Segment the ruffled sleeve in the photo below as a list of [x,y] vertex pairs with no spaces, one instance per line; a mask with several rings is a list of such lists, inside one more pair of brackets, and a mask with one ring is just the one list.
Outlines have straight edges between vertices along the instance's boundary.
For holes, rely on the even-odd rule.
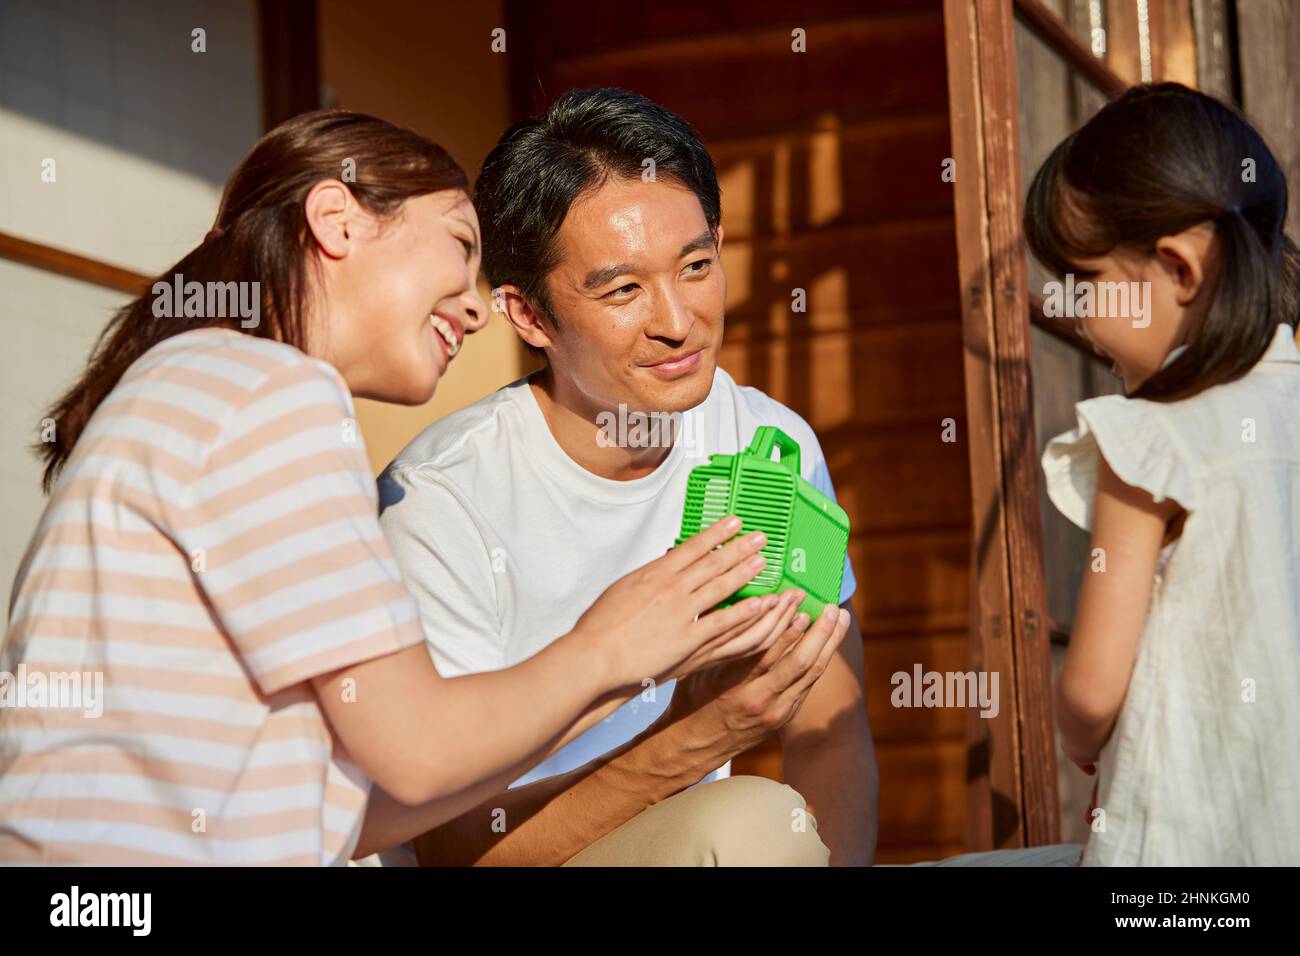
[[1102,456],[1122,482],[1149,492],[1156,503],[1171,498],[1188,511],[1196,510],[1194,462],[1187,455],[1162,407],[1155,403],[1110,394],[1076,404],[1077,428],[1050,440],[1042,457],[1048,495],[1058,510],[1077,526],[1090,530],[1099,462]]

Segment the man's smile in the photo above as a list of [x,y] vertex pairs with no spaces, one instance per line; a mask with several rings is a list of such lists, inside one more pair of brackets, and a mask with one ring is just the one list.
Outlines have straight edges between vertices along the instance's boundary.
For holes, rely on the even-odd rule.
[[700,348],[693,351],[680,353],[658,363],[644,366],[658,376],[668,379],[678,378],[694,371],[700,365],[700,357],[704,349]]

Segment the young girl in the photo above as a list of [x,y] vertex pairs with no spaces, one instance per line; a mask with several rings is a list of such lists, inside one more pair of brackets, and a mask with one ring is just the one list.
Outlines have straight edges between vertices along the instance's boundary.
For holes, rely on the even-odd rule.
[[[1037,173],[1029,190],[1025,215],[1028,243],[1038,259],[1056,272],[1093,285],[1093,307],[1082,318],[1082,331],[1122,378],[1126,393],[1078,403],[1078,428],[1051,441],[1042,457],[1050,499],[1068,518],[1092,532],[1092,551],[1066,660],[1056,690],[1057,717],[1068,758],[1098,779],[1083,865],[1300,865],[1300,354],[1296,342],[1296,249],[1283,235],[1288,189],[1278,164],[1254,129],[1233,109],[1176,83],[1131,89],[1059,145]],[[1129,309],[1103,308],[1122,300],[1107,283],[1125,283]]]
[[[51,410],[57,442],[40,446],[52,495],[17,575],[0,669],[38,687],[72,671],[103,687],[103,700],[0,706],[0,862],[79,863],[323,864],[404,842],[481,802],[656,677],[660,680],[766,647],[791,623],[798,593],[703,614],[757,572],[761,535],[746,536],[717,549],[738,527],[724,521],[610,587],[566,635],[515,668],[444,681],[431,663],[414,600],[406,591],[377,521],[377,493],[355,422],[353,395],[410,404],[427,401],[464,339],[488,319],[476,287],[480,234],[464,174],[439,147],[408,131],[360,114],[322,112],[299,116],[264,136],[228,182],[213,231],[150,289],[113,318],[80,379]],[[808,631],[833,649],[848,622],[828,614]],[[232,320],[232,291],[260,308]],[[371,780],[383,791],[366,812]]]

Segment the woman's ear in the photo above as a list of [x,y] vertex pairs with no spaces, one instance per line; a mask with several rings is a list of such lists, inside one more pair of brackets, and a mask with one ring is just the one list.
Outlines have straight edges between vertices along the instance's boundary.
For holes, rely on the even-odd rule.
[[1175,288],[1175,301],[1182,306],[1190,305],[1204,289],[1206,274],[1213,270],[1220,246],[1220,242],[1213,228],[1206,224],[1200,224],[1171,235],[1162,237],[1155,242],[1155,252],[1161,268],[1168,274]]
[[349,220],[355,207],[353,197],[345,185],[336,180],[323,180],[312,187],[305,200],[305,213],[308,226],[319,247],[329,256],[337,259],[346,256],[350,247]]
[[529,304],[517,286],[509,284],[492,289],[493,309],[503,313],[521,339],[527,344],[536,348],[545,349],[553,344],[552,338],[542,321],[541,314]]

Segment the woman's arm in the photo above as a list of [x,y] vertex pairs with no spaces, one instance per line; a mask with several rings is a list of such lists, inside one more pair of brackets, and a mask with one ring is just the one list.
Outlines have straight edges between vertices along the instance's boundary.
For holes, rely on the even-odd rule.
[[[631,741],[574,770],[513,789],[500,788],[475,805],[466,808],[460,796],[415,806],[403,805],[379,789],[373,790],[354,859],[424,835],[421,858],[429,857],[450,865],[558,865],[652,804],[690,786],[719,764],[700,765],[700,760],[709,761],[708,748],[683,748],[679,739],[670,740],[676,727],[661,720]],[[778,632],[785,632],[797,614],[801,592],[785,591],[771,612]],[[509,833],[492,829],[502,813],[501,822],[508,822]],[[832,628],[825,621],[819,625],[822,636],[831,638]]]
[[1102,458],[1099,469],[1093,512],[1091,557],[1083,577],[1078,608],[1066,657],[1056,688],[1055,708],[1066,754],[1074,763],[1085,767],[1094,763],[1109,737],[1127,691],[1139,641],[1145,627],[1160,549],[1169,523],[1181,510],[1177,503],[1167,499],[1157,504],[1145,490],[1124,484]]
[[753,577],[764,559],[755,554],[766,542],[758,533],[721,544],[737,530],[738,521],[727,520],[705,530],[661,558],[615,582],[578,621],[573,631],[514,668],[446,680],[439,676],[423,645],[372,659],[312,679],[318,699],[345,751],[377,785],[408,806],[454,797],[458,808],[474,806],[638,689],[644,676],[661,680],[764,648],[777,636],[776,597],[752,598],[713,613],[705,613]]
[[[394,798],[380,786],[373,789],[354,859],[404,843],[465,813],[492,796],[500,796],[514,779],[605,717],[642,688],[629,686],[599,697],[560,733],[501,772],[487,778],[473,778],[471,784],[455,791],[440,792],[427,801],[411,804]],[[496,725],[507,738],[521,738],[521,728],[530,722],[523,714],[532,695],[539,692],[538,678],[528,673],[529,666],[555,648],[581,639],[565,637],[515,668],[451,679],[438,678],[426,650],[420,646],[391,655],[395,669],[431,670],[440,685],[423,693],[446,694],[448,690],[465,692],[465,702],[446,706],[472,709],[497,693],[506,704]],[[746,618],[729,629],[719,640],[723,642],[759,640],[759,646],[768,646],[773,635],[781,633],[797,609],[788,592],[761,602],[769,610],[756,620]],[[554,674],[563,679],[569,667],[581,669],[587,659],[579,647],[576,659],[556,661]],[[561,698],[568,692],[582,698],[582,682],[567,682],[574,685],[540,692]],[[471,747],[491,737],[470,728],[457,742]],[[437,757],[435,734],[427,734],[416,745]],[[483,678],[495,678],[502,688],[486,687]],[[461,759],[448,753],[448,760]],[[473,772],[467,764],[463,773]]]
[[[538,753],[510,765],[506,770],[455,791],[413,805],[394,798],[378,783],[372,790],[360,839],[353,858],[360,858],[409,841],[420,834],[475,807],[494,793],[500,793],[546,753]],[[477,694],[479,702],[504,698],[507,707],[494,718],[522,731],[532,720],[524,718],[518,707],[509,705],[511,694],[531,696],[524,682],[539,678],[545,680],[554,675],[529,673],[529,665],[552,649],[557,648],[555,675],[562,672],[567,663],[579,668],[566,688],[558,688],[558,701],[568,692],[581,699],[585,685],[596,689],[602,682],[597,669],[584,665],[580,657],[565,661],[565,641],[561,640],[517,667],[489,673],[449,679],[439,678],[423,644],[391,655],[393,669],[411,671],[416,682],[430,679],[418,673],[427,669],[433,672],[437,687],[418,692],[444,696],[452,713],[464,704],[447,699],[447,691],[453,691],[452,699],[465,690],[467,702]],[[551,753],[613,711],[638,688],[627,688],[619,695],[609,693],[596,700],[559,736],[539,747]],[[431,733],[415,745],[425,751],[436,749],[443,734]],[[470,727],[461,742],[485,741],[482,733]],[[497,678],[498,687],[484,687],[484,678]],[[464,759],[450,751],[446,754],[448,762]]]

